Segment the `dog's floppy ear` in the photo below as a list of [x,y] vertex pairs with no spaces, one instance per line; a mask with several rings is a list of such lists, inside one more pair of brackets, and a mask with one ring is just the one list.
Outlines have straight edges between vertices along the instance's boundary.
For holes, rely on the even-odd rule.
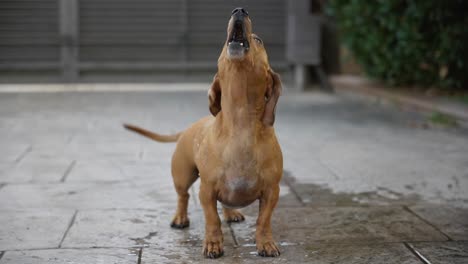
[[275,73],[274,71],[270,69],[269,73],[271,77],[271,81],[268,86],[265,95],[265,99],[266,103],[262,120],[263,124],[269,126],[273,126],[275,119],[275,113],[277,102],[282,92],[282,85],[279,74]]
[[209,109],[212,115],[215,116],[221,111],[221,88],[219,82],[218,76],[216,75],[215,74],[211,87],[208,92],[209,104]]

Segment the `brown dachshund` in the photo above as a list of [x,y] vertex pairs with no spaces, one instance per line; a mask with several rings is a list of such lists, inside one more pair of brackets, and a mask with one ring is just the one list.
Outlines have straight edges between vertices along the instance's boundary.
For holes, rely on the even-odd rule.
[[279,76],[270,68],[266,52],[261,39],[252,32],[252,25],[247,12],[241,8],[237,8],[232,12],[227,31],[227,39],[218,61],[218,71],[209,90],[209,109],[213,116],[206,117],[193,124],[190,128],[176,135],[161,135],[130,125],[124,125],[129,129],[160,142],[178,142],[172,158],[172,174],[178,197],[177,211],[171,225],[175,228],[184,228],[190,225],[187,210],[189,196],[188,191],[191,185],[200,177],[201,181],[199,196],[206,220],[203,254],[211,259],[223,256],[223,235],[221,229],[221,223],[217,210],[217,201],[222,202],[224,219],[229,222],[243,221],[244,217],[236,208],[245,207],[258,199],[260,205],[256,228],[256,246],[260,256],[279,256],[280,252],[272,237],[271,222],[272,213],[277,203],[279,194],[279,184],[283,170],[282,152],[276,138],[273,126],[275,118],[275,108],[282,89]]

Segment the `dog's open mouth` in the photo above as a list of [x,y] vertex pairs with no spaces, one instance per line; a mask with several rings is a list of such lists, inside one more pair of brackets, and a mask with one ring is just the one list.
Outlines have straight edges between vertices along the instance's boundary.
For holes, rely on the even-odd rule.
[[230,58],[235,59],[242,58],[249,49],[249,43],[246,34],[245,24],[243,20],[234,20],[231,32],[229,32],[227,46],[228,44],[228,54]]

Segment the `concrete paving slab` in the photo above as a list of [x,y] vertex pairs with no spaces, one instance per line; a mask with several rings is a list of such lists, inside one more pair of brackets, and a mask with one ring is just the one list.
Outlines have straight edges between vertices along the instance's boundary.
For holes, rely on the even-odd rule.
[[166,163],[154,161],[139,161],[137,162],[120,162],[116,164],[120,169],[127,179],[137,180],[152,180],[156,179],[160,182],[165,182],[172,183],[173,181],[171,171],[171,167],[169,163]]
[[66,182],[114,182],[123,181],[127,180],[127,179],[118,166],[112,162],[108,161],[96,161],[82,160],[78,160],[66,178]]
[[410,209],[411,210],[435,226],[450,237],[451,239],[458,240],[468,240],[468,209],[464,208],[459,208],[447,206],[437,205],[433,205],[426,204],[420,205],[411,206]]
[[297,195],[306,206],[362,206],[369,205],[377,206],[406,205],[416,204],[421,199],[416,195],[411,195],[405,196],[393,193],[389,190],[383,188],[379,188],[375,191],[358,193],[340,192],[335,193],[332,189],[328,188],[324,185],[297,183],[293,183],[292,187]]
[[26,144],[22,143],[24,144],[12,144],[14,145],[8,144],[1,144],[2,148],[2,155],[0,155],[0,163],[13,163],[20,160],[24,155],[26,155],[30,148],[30,144]]
[[137,144],[122,142],[122,139],[105,143],[87,143],[65,142],[62,144],[53,145],[53,144],[44,147],[34,148],[28,155],[29,158],[34,159],[51,159],[59,157],[71,160],[95,161],[129,161],[140,160],[139,156],[142,148]]
[[59,159],[36,159],[32,160],[27,158],[16,165],[0,170],[0,182],[11,183],[36,183],[59,182],[64,175],[67,170],[67,168],[71,165],[71,161],[67,160]]
[[[256,252],[256,248],[251,246],[238,248],[236,257],[244,263],[344,263],[348,264],[359,263],[391,263],[400,264],[421,263],[403,244],[393,244],[359,245],[331,245],[321,244],[293,247],[295,246],[285,246],[281,247],[281,257],[272,259],[259,257]],[[233,261],[232,263],[238,263]]]
[[137,183],[132,182],[110,183],[78,183],[56,184],[36,184],[32,185],[22,184],[10,184],[2,188],[0,192],[0,208],[6,209],[31,208],[45,208],[84,209],[135,208],[151,209],[176,205],[176,195],[172,186],[168,184],[166,186],[155,181],[147,182],[142,181]]
[[227,263],[310,263],[387,263],[404,264],[421,263],[418,258],[414,255],[402,244],[391,243],[391,244],[363,245],[334,245],[320,244],[304,246],[280,246],[281,250],[281,255],[276,258],[265,258],[258,256],[255,246],[225,247],[225,254],[220,260],[210,260],[203,257],[200,250],[188,247],[155,248],[151,246],[143,249],[141,263],[214,263],[218,262]]
[[137,160],[139,161],[115,160],[103,160],[99,161],[83,160],[78,160],[66,180],[68,182],[107,182],[130,181],[147,181],[156,180],[160,183],[164,182],[165,186],[172,183],[171,169],[170,164],[165,163]]
[[445,242],[431,242],[411,243],[414,249],[426,259],[428,263],[437,264],[463,264],[467,263],[468,255],[468,241],[459,242],[451,241]]
[[68,227],[74,213],[74,210],[42,210],[36,209],[26,210],[8,210],[0,209],[0,251],[11,250],[45,248],[58,247],[60,242]]
[[[468,144],[468,140],[463,143],[427,142],[417,145],[411,144],[403,145],[397,140],[407,141],[407,135],[398,135],[398,139],[393,135],[384,135],[382,140],[366,139],[356,139],[331,142],[320,150],[320,158],[341,180],[330,181],[326,184],[335,191],[348,192],[361,192],[376,191],[382,187],[392,191],[388,196],[391,200],[394,194],[401,196],[417,193],[423,196],[428,201],[435,201],[447,200],[465,202],[468,197],[468,193],[464,190],[468,189],[468,179],[465,174],[468,169],[468,158],[461,158],[461,151],[466,151],[463,147],[447,149],[446,144]],[[415,140],[419,140],[415,134]]]
[[[189,215],[191,223],[189,228],[181,230],[170,228],[170,223],[175,212],[175,208],[171,210],[92,210],[80,211],[77,216],[75,222],[64,241],[63,247],[145,247],[151,245],[165,248],[186,245],[184,246],[199,248],[201,253],[201,242],[204,237],[204,222],[202,210],[190,210]],[[227,224],[223,223],[223,231],[226,245],[234,245],[230,230]]]
[[[401,207],[318,207],[314,208],[277,208],[274,212],[272,219],[273,234],[278,242],[297,244],[306,244],[318,242],[337,243],[355,243],[368,241],[379,242],[430,241],[443,241],[447,238],[438,231]],[[239,244],[248,244],[254,241],[256,214],[247,213],[246,222],[233,225],[234,234]]]
[[137,144],[128,143],[124,142],[114,142],[111,144],[102,143],[97,144],[93,143],[83,143],[71,142],[65,151],[64,155],[71,158],[79,160],[94,160],[92,161],[101,160],[133,160],[138,159],[138,156],[141,151],[141,147]]
[[[292,189],[287,185],[284,182],[280,184],[280,193],[279,200],[277,204],[277,207],[299,207],[303,206],[303,204],[298,198]],[[254,209],[258,210],[258,205],[254,205]],[[258,200],[256,203],[258,204]],[[252,207],[252,204],[251,206],[248,207]]]
[[93,264],[100,263],[127,264],[136,264],[138,260],[138,253],[139,249],[122,249],[117,248],[113,249],[54,249],[40,250],[14,251],[6,252],[2,259],[0,261],[1,264],[42,264],[85,263]]
[[225,246],[225,256],[220,259],[215,259],[213,260],[204,258],[202,254],[202,250],[201,246],[184,246],[167,244],[166,246],[162,247],[156,247],[152,246],[143,249],[142,254],[141,260],[141,264],[147,264],[158,263],[162,264],[177,263],[228,263],[231,256],[235,250],[233,246]]
[[[425,129],[412,124],[426,120],[422,115],[350,100],[336,96],[309,93],[297,94],[286,94],[280,98],[275,127],[284,155],[284,166],[292,180],[282,192],[273,226],[279,242],[292,253],[283,262],[300,263],[303,253],[309,252],[306,247],[326,242],[326,247],[317,249],[323,258],[345,263],[349,256],[366,261],[368,255],[376,256],[371,262],[391,262],[390,258],[380,256],[406,255],[383,250],[375,252],[368,248],[339,251],[346,244],[376,246],[387,241],[389,248],[396,244],[401,249],[400,241],[438,241],[446,239],[437,229],[464,239],[464,225],[448,219],[450,226],[433,215],[419,217],[398,205],[412,205],[435,201],[443,207],[460,206],[468,209],[468,181],[466,175],[468,168],[468,134],[461,128],[447,130],[436,128]],[[176,198],[170,174],[170,160],[175,144],[160,144],[128,132],[121,127],[122,122],[129,122],[160,133],[170,133],[182,130],[201,117],[208,114],[206,92],[150,93],[117,93],[4,94],[0,98],[0,147],[11,150],[8,155],[0,157],[0,163],[8,167],[18,162],[65,159],[85,166],[71,171],[63,184],[46,184],[37,182],[0,184],[0,210],[38,208],[44,210],[62,209],[92,211],[88,220],[80,218],[81,230],[72,236],[77,245],[106,244],[114,249],[112,236],[119,245],[150,245],[143,250],[155,250],[153,256],[163,257],[161,263],[175,259],[179,251],[188,262],[205,261],[200,255],[203,232],[203,218],[200,213],[197,224],[189,230],[176,232],[168,227],[175,205]],[[259,204],[254,204],[246,210],[248,222],[231,225],[239,241],[248,251],[228,245],[227,249],[232,255],[224,257],[223,262],[256,261],[257,257],[249,255],[252,251],[255,217]],[[136,213],[106,213],[112,208],[119,209],[153,209],[167,215],[165,223],[152,222]],[[197,197],[197,187],[191,190],[192,197],[190,210],[200,210]],[[464,214],[445,212],[452,218],[463,218]],[[158,232],[162,242],[156,241],[152,232]],[[121,174],[115,168],[102,164],[116,164]],[[86,234],[93,239],[86,242]]]

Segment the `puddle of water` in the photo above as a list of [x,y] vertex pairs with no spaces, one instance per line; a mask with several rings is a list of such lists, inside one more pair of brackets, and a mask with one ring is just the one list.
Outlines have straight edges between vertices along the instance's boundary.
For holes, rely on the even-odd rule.
[[131,248],[130,250],[129,248],[129,253],[126,255],[131,256],[135,256],[139,255],[140,249],[135,248]]
[[138,245],[142,246],[147,247],[149,246],[150,242],[146,241],[153,239],[151,238],[155,236],[159,233],[155,232],[152,232],[148,233],[145,237],[139,238],[128,238],[133,241]]
[[335,192],[330,188],[323,185],[298,183],[295,179],[289,172],[285,171],[283,176],[284,180],[302,202],[307,205],[328,206],[352,206],[375,205],[381,206],[386,205],[404,204],[406,205],[413,204],[421,200],[421,198],[418,194],[406,195],[402,194],[383,187],[377,187],[375,191],[353,193],[351,192]]

